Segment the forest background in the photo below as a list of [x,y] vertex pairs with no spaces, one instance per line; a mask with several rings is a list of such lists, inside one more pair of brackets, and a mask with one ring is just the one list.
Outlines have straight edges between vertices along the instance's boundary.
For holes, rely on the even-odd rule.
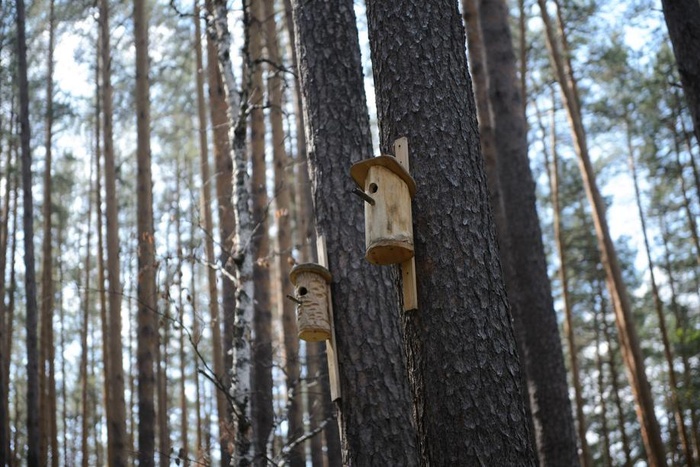
[[[0,460],[8,465],[56,465],[199,464],[241,462],[244,444],[255,465],[369,465],[361,452],[377,449],[386,463],[402,464],[400,455],[430,458],[430,435],[409,433],[410,442],[361,439],[363,403],[331,401],[325,345],[297,341],[289,269],[295,264],[317,260],[315,217],[328,237],[326,208],[318,200],[324,181],[314,132],[313,97],[302,72],[312,54],[303,32],[349,18],[350,55],[361,59],[363,94],[357,94],[368,123],[367,157],[389,147],[381,123],[380,69],[370,58],[382,48],[371,32],[383,2],[339,2],[329,22],[303,23],[314,15],[298,2],[267,0],[194,4],[175,1],[89,3],[37,0],[28,5],[0,0],[0,400]],[[698,465],[700,461],[700,373],[700,276],[698,134],[679,74],[661,5],[657,1],[571,0],[462,0],[459,10],[467,28],[466,38],[487,173],[489,121],[499,127],[498,102],[492,91],[499,88],[486,61],[496,46],[510,47],[511,65],[524,119],[524,136],[537,205],[557,346],[548,351],[564,362],[566,382],[567,426],[576,461],[583,465]],[[578,162],[582,136],[569,128],[579,118],[619,261],[650,396],[645,403],[630,373],[634,342],[620,333],[618,305],[596,232],[595,209],[587,201]],[[375,367],[360,368],[351,350],[339,353],[342,393],[363,393],[348,376],[378,378],[372,371],[405,372],[399,336],[399,316],[379,337],[387,337],[386,356],[367,355]],[[554,465],[548,452],[547,427],[539,425],[536,374],[528,362],[541,357],[519,340],[523,369],[533,462]],[[490,12],[501,8],[510,31],[494,41]],[[25,16],[26,112],[23,107],[20,17]],[[333,295],[368,293],[367,284],[345,285],[337,278]],[[511,232],[507,242],[496,224],[500,247],[530,238]],[[234,177],[241,166],[251,177],[238,193]],[[660,445],[654,443],[648,412],[657,419]],[[337,318],[350,341],[352,318]],[[498,207],[476,206],[482,212],[498,220]],[[368,282],[392,283],[386,275],[365,277]],[[418,390],[413,379],[396,399]],[[328,245],[331,265],[338,264],[336,246]],[[390,286],[373,292],[392,302]],[[409,407],[397,418],[411,427]],[[511,302],[513,297],[506,264],[503,273]],[[568,70],[558,75],[556,54]],[[337,159],[347,173],[352,161]],[[364,262],[362,249],[349,258]],[[349,204],[362,205],[346,190]]]

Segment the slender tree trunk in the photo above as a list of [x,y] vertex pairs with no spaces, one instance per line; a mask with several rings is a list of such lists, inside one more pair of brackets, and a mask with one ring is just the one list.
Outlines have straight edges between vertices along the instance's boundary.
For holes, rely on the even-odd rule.
[[[455,3],[449,1],[426,3],[412,0],[368,2],[369,35],[373,62],[382,148],[388,149],[397,137],[407,136],[411,147],[411,172],[416,181],[417,191],[413,204],[415,256],[419,309],[403,313],[404,344],[419,442],[419,458],[422,465],[482,464],[491,465],[534,465],[536,461],[531,447],[521,385],[521,371],[503,281],[479,147],[475,109],[464,51],[464,32]],[[502,376],[492,379],[480,378],[484,367]],[[511,417],[496,420],[488,413],[497,413],[507,410]],[[437,230],[441,232],[441,242],[434,241]],[[464,413],[466,417],[454,419],[454,413]],[[453,423],[442,423],[449,417]],[[480,258],[478,263],[467,258]]]
[[[287,392],[289,398],[287,444],[304,434],[303,411],[301,400],[301,385],[299,379],[299,344],[297,334],[295,305],[285,297],[293,293],[291,283],[288,279],[292,249],[290,217],[291,217],[290,186],[289,182],[292,178],[287,170],[291,167],[286,151],[282,109],[282,79],[280,70],[272,67],[282,65],[277,36],[277,23],[275,19],[275,2],[271,0],[264,0],[264,15],[265,19],[264,32],[268,58],[272,64],[268,71],[268,91],[270,107],[270,123],[273,147],[274,177],[274,190],[276,209],[275,217],[277,221],[277,251],[275,255],[281,284],[277,289],[277,304],[282,312],[282,324],[284,333],[285,367]],[[290,452],[288,462],[290,467],[301,467],[306,465],[304,444],[302,443]]]
[[688,229],[689,229],[695,250],[696,261],[700,266],[700,236],[698,233],[697,225],[695,221],[695,217],[690,206],[691,203],[685,179],[683,175],[683,165],[681,161],[680,135],[678,133],[674,123],[671,129],[674,136],[674,151],[675,159],[683,200],[683,206],[688,222]]
[[262,74],[263,23],[267,21],[262,0],[251,0],[249,4],[250,14],[249,33],[249,49],[251,64],[244,64],[252,75],[252,86],[249,99],[252,106],[250,113],[250,127],[252,171],[251,177],[253,204],[252,216],[253,228],[251,250],[253,257],[254,306],[255,308],[253,321],[254,337],[252,352],[253,374],[251,404],[255,447],[255,465],[266,465],[268,439],[273,425],[272,392],[272,345],[270,291],[270,251],[268,229],[268,199],[266,185],[265,140],[265,122],[263,109],[267,101]]
[[138,410],[139,418],[138,453],[139,465],[144,466],[154,465],[155,435],[156,418],[154,399],[155,382],[154,367],[154,359],[158,344],[156,270],[153,218],[153,204],[150,143],[150,112],[148,48],[148,15],[144,0],[134,0],[134,30],[136,50],[136,101],[137,123],[137,206],[138,274],[137,350],[138,384]]
[[684,453],[686,462],[689,466],[693,464],[693,456],[684,420],[683,411],[678,395],[678,386],[674,366],[674,357],[666,326],[666,321],[654,271],[654,263],[652,258],[646,226],[646,220],[642,206],[633,146],[632,145],[632,136],[630,128],[630,122],[626,122],[626,139],[628,154],[628,163],[632,176],[635,192],[635,197],[642,230],[646,255],[648,261],[652,295],[659,326],[667,367],[670,390],[669,396],[671,408],[674,415],[682,448]]
[[[517,79],[515,54],[512,43],[506,3],[502,0],[482,0],[480,11],[481,27],[483,34],[489,83],[489,91],[495,128],[495,146],[498,159],[500,185],[509,238],[506,242],[514,275],[508,278],[507,287],[516,335],[522,337],[522,360],[527,380],[539,459],[542,465],[576,465],[578,461],[575,433],[560,337],[552,297],[536,204],[535,184],[530,169],[528,155],[527,124]],[[584,424],[582,442],[583,465],[590,465]]]
[[611,451],[610,431],[608,426],[607,409],[607,399],[605,395],[605,386],[603,362],[600,338],[600,320],[601,310],[594,308],[594,322],[595,342],[597,379],[599,398],[599,402],[601,410],[601,429],[603,440],[603,450],[602,454],[604,461],[604,466],[610,467],[614,466]]
[[52,391],[50,370],[53,366],[51,355],[54,343],[53,334],[54,289],[52,276],[53,272],[52,243],[53,238],[51,217],[52,211],[51,168],[52,164],[53,114],[53,74],[54,62],[53,57],[54,47],[55,25],[54,2],[49,1],[49,35],[47,71],[45,129],[45,164],[43,182],[44,199],[42,209],[43,227],[41,275],[41,307],[40,326],[41,338],[39,343],[40,347],[40,406],[42,429],[42,436],[40,446],[42,465],[49,465],[49,451],[52,466],[57,454],[53,447],[57,444],[54,434],[55,420],[56,415],[51,409],[53,402],[51,395]]
[[[184,265],[181,223],[182,211],[181,213],[179,202],[176,202],[175,218],[177,263],[177,313],[172,322],[177,324],[174,329],[179,330],[178,335],[180,386],[180,447],[175,453],[178,459],[182,460],[184,467],[189,467],[188,410],[188,402],[186,394],[186,358],[187,354],[185,346],[184,309],[183,294],[187,293],[183,287]],[[181,158],[178,154],[176,161],[176,193],[181,193]],[[192,177],[190,166],[189,177]],[[193,276],[194,271],[190,271]]]
[[29,89],[27,75],[27,49],[25,29],[25,8],[23,0],[16,0],[17,45],[19,100],[19,113],[21,144],[23,203],[24,260],[25,268],[26,332],[27,354],[27,391],[26,395],[27,413],[27,465],[31,467],[40,466],[40,441],[43,435],[40,425],[39,360],[37,328],[39,321],[37,299],[34,248],[33,210],[31,160],[29,112]]
[[[213,138],[216,173],[216,190],[219,219],[219,233],[221,248],[221,265],[231,277],[234,273],[234,266],[229,256],[233,250],[233,238],[235,227],[234,207],[232,203],[233,193],[233,160],[231,156],[231,143],[229,139],[230,125],[227,114],[228,111],[222,74],[219,68],[215,41],[216,35],[213,26],[213,18],[214,4],[212,0],[205,0],[208,18],[207,71],[209,90],[209,104]],[[227,276],[222,279],[222,295],[221,300],[224,325],[223,351],[220,344],[218,353],[215,347],[214,351],[221,356],[220,364],[222,373],[214,369],[226,385],[230,384],[230,370],[233,365],[231,355],[233,343],[233,322],[235,315],[235,285]],[[226,395],[217,390],[217,410],[219,421],[219,433],[221,444],[222,465],[228,465],[235,436],[232,430],[232,419],[227,406]],[[212,320],[212,333],[221,335],[220,313],[216,321]],[[214,330],[215,323],[218,328]]]
[[109,302],[108,329],[108,337],[107,341],[109,346],[107,370],[108,398],[107,422],[108,426],[108,464],[117,467],[126,466],[130,449],[127,445],[128,441],[126,430],[126,406],[124,396],[124,375],[122,361],[122,350],[121,331],[122,327],[121,312],[122,290],[121,286],[119,257],[118,200],[116,192],[116,165],[113,141],[113,90],[111,82],[111,56],[108,0],[100,0],[99,12],[101,31],[102,96],[104,129],[103,134],[103,144],[105,168],[106,239],[107,247],[107,275],[109,283],[108,296]]
[[700,64],[697,59],[700,54],[700,4],[694,0],[662,0],[662,6],[666,23],[673,48],[683,88],[693,122],[696,138],[700,144]]
[[[389,268],[376,268],[362,259],[364,253],[362,204],[348,194],[353,184],[347,173],[352,163],[371,156],[372,150],[368,115],[365,100],[358,38],[352,1],[346,0],[338,3],[293,1],[293,8],[310,169],[318,233],[326,238],[329,267],[333,275],[332,290],[341,394],[336,403],[341,439],[343,465],[353,466],[374,465],[417,465],[415,434],[410,418],[410,396],[401,354],[397,296],[391,287],[393,280]],[[362,375],[383,375],[369,381]]]
[[[550,130],[551,134],[551,147],[552,163],[550,163],[547,150],[544,151],[546,168],[549,179],[553,209],[553,218],[555,240],[559,259],[559,274],[562,290],[562,294],[565,316],[565,331],[569,348],[570,365],[576,404],[576,413],[579,442],[581,446],[580,461],[581,465],[586,466],[592,465],[592,460],[586,436],[587,426],[584,411],[584,401],[582,393],[578,360],[578,354],[573,323],[573,314],[570,300],[567,270],[567,261],[561,216],[561,211],[559,195],[559,186],[557,142],[555,123],[555,111],[553,107],[551,118]],[[544,136],[544,125],[540,124]],[[551,100],[554,106],[554,94]]]
[[568,73],[564,57],[556,40],[552,23],[547,10],[546,0],[538,0],[544,22],[548,49],[550,53],[550,60],[559,82],[563,101],[567,111],[586,193],[592,208],[593,219],[603,266],[606,272],[607,282],[613,302],[623,358],[635,399],[638,418],[640,422],[643,440],[650,464],[656,466],[666,466],[666,461],[658,423],[654,411],[654,405],[632,312],[630,300],[623,280],[618,258],[609,230],[605,216],[605,205],[598,189],[588,150],[586,136],[581,117],[581,112],[578,95],[572,73]]
[[[168,371],[168,361],[169,333],[170,323],[172,319],[171,310],[171,297],[169,291],[172,285],[171,280],[167,279],[163,285],[167,297],[163,313],[162,319],[158,319],[158,323],[156,334],[158,340],[157,344],[155,357],[157,409],[156,413],[158,441],[158,447],[157,451],[159,459],[159,465],[168,465],[171,448],[170,439],[170,433],[168,419],[168,397],[167,393],[168,381],[167,375]],[[166,238],[170,237],[168,228],[166,234]],[[175,170],[178,175],[180,170]]]
[[[250,247],[256,226],[250,207],[252,193],[249,174],[246,169],[247,157],[246,137],[247,131],[248,92],[250,84],[246,81],[239,91],[235,78],[231,61],[231,37],[227,21],[227,6],[224,0],[214,0],[213,23],[217,55],[223,80],[226,99],[228,106],[229,138],[233,164],[233,200],[235,223],[233,249],[229,251],[234,280],[238,287],[235,292],[235,327],[232,335],[236,337],[232,350],[232,375],[233,387],[231,391],[236,415],[233,419],[233,431],[236,437],[234,454],[230,465],[241,466],[251,465],[253,459],[253,434],[250,398],[251,394],[251,368],[252,349],[251,343],[254,312],[253,275],[255,257]],[[249,61],[250,13],[244,3],[243,13],[244,35],[244,58]]]

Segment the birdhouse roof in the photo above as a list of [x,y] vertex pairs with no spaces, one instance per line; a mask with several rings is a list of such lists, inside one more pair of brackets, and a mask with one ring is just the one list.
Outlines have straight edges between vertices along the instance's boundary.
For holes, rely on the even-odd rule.
[[297,276],[302,273],[309,272],[314,273],[320,275],[329,283],[331,282],[332,276],[329,270],[322,266],[318,264],[314,263],[303,263],[294,266],[291,270],[289,274],[290,279],[292,283],[296,285]]
[[398,161],[395,157],[388,155],[382,155],[374,158],[367,159],[352,165],[350,171],[350,175],[359,187],[364,190],[365,182],[370,168],[377,165],[382,166],[393,172],[403,180],[408,187],[411,198],[415,197],[416,183],[409,173]]

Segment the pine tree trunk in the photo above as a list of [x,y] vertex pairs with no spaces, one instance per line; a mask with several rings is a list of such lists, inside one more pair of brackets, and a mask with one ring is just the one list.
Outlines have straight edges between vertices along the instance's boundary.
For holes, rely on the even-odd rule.
[[[551,146],[552,164],[550,164],[547,150],[544,150],[546,168],[550,183],[553,212],[554,235],[559,259],[559,274],[562,290],[562,297],[565,315],[565,332],[569,347],[570,367],[574,389],[576,408],[576,413],[579,442],[581,446],[580,464],[587,467],[593,464],[586,436],[587,427],[584,412],[584,401],[582,393],[578,360],[578,351],[573,324],[573,314],[570,300],[567,270],[567,260],[561,215],[561,209],[559,197],[559,179],[557,141],[555,123],[555,112],[553,108],[551,118]],[[551,100],[554,106],[554,93]],[[542,124],[540,130],[545,134]]]
[[[282,64],[277,35],[277,23],[275,19],[275,2],[271,0],[264,0],[264,29],[267,57],[272,64],[268,70],[268,92],[270,123],[273,147],[274,177],[274,190],[276,209],[275,217],[277,221],[277,251],[275,255],[281,284],[277,288],[277,303],[282,315],[282,324],[284,336],[285,366],[287,393],[291,399],[288,403],[288,421],[287,444],[304,434],[303,409],[301,402],[301,385],[299,379],[299,341],[297,335],[295,305],[285,297],[294,293],[291,283],[288,279],[292,257],[290,183],[289,168],[293,168],[286,153],[282,108],[282,82],[281,71],[274,66]],[[306,465],[304,444],[302,443],[290,452],[288,461],[289,467],[301,467]]]
[[[536,203],[535,185],[530,168],[528,156],[527,125],[516,72],[516,60],[511,38],[507,8],[504,0],[482,0],[480,10],[481,27],[483,34],[488,72],[490,101],[493,110],[495,145],[498,161],[499,180],[507,227],[509,257],[514,274],[507,282],[508,297],[511,307],[516,335],[522,337],[522,350],[521,359],[526,376],[539,459],[542,465],[578,465],[578,458],[575,433],[559,331],[553,303]],[[582,440],[584,465],[589,465],[584,424]]]
[[27,363],[27,391],[26,395],[27,413],[27,465],[31,467],[40,466],[40,441],[43,435],[40,425],[39,362],[37,329],[39,322],[37,299],[34,248],[33,210],[31,160],[29,112],[29,89],[27,75],[27,49],[25,27],[25,8],[23,0],[16,0],[16,6],[18,83],[19,89],[19,117],[21,141],[21,156],[23,199],[23,223],[25,279]]
[[[180,396],[180,438],[181,444],[174,454],[183,461],[184,467],[189,467],[189,443],[188,434],[189,430],[188,421],[188,402],[186,392],[186,359],[187,355],[185,331],[183,294],[187,291],[183,285],[184,267],[184,254],[182,240],[181,220],[184,216],[180,209],[179,204],[176,204],[175,220],[177,261],[177,315],[173,317],[174,329],[178,330],[179,366],[180,378],[179,382]],[[176,169],[176,193],[180,193],[181,187],[181,158],[178,154]],[[192,177],[192,167],[188,167],[189,177]],[[190,275],[195,275],[193,270]]]
[[[474,103],[464,53],[464,32],[455,4],[448,1],[428,4],[416,1],[368,2],[369,37],[373,60],[382,148],[388,149],[397,137],[406,136],[411,146],[411,171],[418,185],[413,210],[419,309],[402,314],[409,381],[413,392],[414,416],[418,433],[420,462],[424,465],[444,465],[469,463],[534,465],[523,401],[520,368],[500,267],[485,179],[481,164]],[[488,380],[475,376],[485,367],[508,377]],[[487,414],[506,412],[511,416],[497,421]],[[456,413],[466,414],[449,424],[440,422]],[[439,242],[434,241],[437,230],[441,232]]]
[[674,152],[677,171],[680,184],[683,201],[683,206],[688,223],[688,229],[690,232],[696,254],[696,261],[699,266],[700,264],[700,237],[694,215],[690,206],[691,201],[689,196],[685,179],[683,175],[683,165],[681,161],[681,150],[679,141],[680,137],[674,124],[671,128],[671,130],[674,136]]
[[388,268],[377,268],[364,261],[363,218],[361,202],[349,194],[353,184],[348,174],[350,165],[372,155],[369,122],[365,99],[356,22],[352,0],[338,2],[293,2],[299,75],[302,91],[310,169],[318,233],[326,238],[329,268],[334,277],[331,285],[337,343],[341,396],[336,402],[344,466],[379,465],[417,466],[415,434],[410,418],[410,395],[402,361],[398,322],[399,308],[396,293],[391,289],[392,276]]
[[[555,36],[551,19],[547,11],[546,0],[538,0],[543,18],[551,64],[555,71],[560,86],[563,104],[567,110],[576,152],[588,199],[592,209],[593,219],[603,266],[606,272],[607,282],[613,302],[623,358],[634,395],[645,448],[651,465],[662,467],[666,465],[666,461],[658,423],[654,411],[654,405],[632,312],[630,300],[623,280],[618,258],[607,224],[604,201],[598,189],[595,176],[588,151],[586,136],[582,121],[578,95],[570,64],[568,68]],[[561,22],[562,43],[566,43]]]
[[[215,41],[216,35],[212,21],[214,8],[212,0],[205,0],[208,18],[207,45],[207,74],[208,80],[210,117],[212,129],[215,165],[216,193],[219,223],[219,239],[221,247],[222,266],[230,276],[234,276],[234,264],[230,257],[233,247],[233,238],[235,230],[235,216],[233,203],[233,160],[231,155],[230,126],[227,115],[228,111],[222,74],[219,68]],[[212,333],[221,335],[220,315],[223,315],[224,324],[223,345],[219,345],[219,351],[214,347],[215,356],[214,361],[220,358],[221,373],[214,367],[217,374],[227,386],[231,383],[230,370],[233,366],[232,359],[233,334],[235,311],[235,284],[227,277],[223,277],[222,282],[221,310],[215,321],[212,313]],[[232,429],[232,418],[225,394],[218,390],[216,395],[219,426],[219,437],[221,444],[222,465],[230,464],[231,446],[234,442],[235,435]],[[214,329],[215,324],[219,329]]]
[[251,0],[249,4],[250,14],[250,22],[248,27],[249,53],[252,64],[244,64],[252,75],[252,86],[249,99],[252,106],[250,113],[250,127],[252,171],[251,177],[253,204],[252,218],[253,226],[251,249],[253,256],[254,308],[255,308],[253,321],[254,337],[252,352],[253,376],[251,402],[255,448],[255,465],[265,466],[267,455],[267,444],[274,418],[272,406],[272,342],[270,292],[270,244],[268,232],[268,199],[266,186],[265,135],[266,130],[263,110],[267,100],[262,74],[263,23],[267,21],[262,0]]
[[666,321],[654,271],[654,266],[647,232],[645,215],[642,207],[639,186],[630,126],[630,122],[626,122],[626,139],[628,154],[628,162],[632,177],[635,191],[635,198],[641,225],[646,255],[648,261],[652,295],[662,341],[668,372],[671,407],[676,423],[681,444],[687,465],[693,465],[693,456],[684,420],[683,411],[678,395],[678,386],[674,366],[674,357],[666,326]]
[[[88,198],[87,231],[86,237],[85,264],[85,276],[83,280],[83,307],[81,337],[80,381],[81,385],[81,453],[82,467],[89,467],[89,449],[88,442],[91,422],[90,418],[89,395],[88,391],[89,385],[88,381],[89,377],[88,370],[89,351],[88,342],[91,290],[91,250],[92,228],[92,193],[89,193]],[[90,192],[92,191],[93,164],[90,164]]]
[[155,243],[154,234],[150,139],[150,112],[148,46],[148,16],[144,0],[134,0],[134,31],[136,54],[136,100],[137,122],[137,220],[138,258],[138,283],[137,294],[138,300],[137,323],[138,418],[138,457],[140,466],[154,465],[156,414],[154,399],[155,385],[154,362],[158,344],[157,307]]
[[[162,318],[157,317],[158,324],[156,328],[157,343],[155,357],[156,380],[155,380],[157,407],[156,413],[158,441],[157,447],[157,451],[159,458],[159,465],[168,465],[171,448],[170,439],[170,433],[168,419],[168,397],[167,393],[168,381],[168,367],[169,327],[172,320],[170,296],[169,291],[172,285],[170,277],[168,278],[163,285],[168,298],[164,306],[164,313]],[[170,238],[169,231],[169,224],[165,238]],[[176,173],[181,173],[177,169]]]
[[673,48],[681,81],[692,119],[696,138],[700,144],[700,63],[697,58],[700,54],[700,4],[695,0],[662,0],[662,5],[664,16]]
[[594,308],[594,322],[595,342],[597,379],[599,398],[599,402],[601,410],[601,429],[603,440],[603,451],[602,455],[604,460],[604,467],[610,467],[614,466],[611,451],[610,431],[608,426],[607,409],[607,399],[605,396],[605,387],[603,361],[601,352],[600,323],[599,324],[601,312],[598,308]]
[[109,362],[105,367],[109,372],[107,377],[108,393],[108,463],[112,466],[119,467],[128,465],[128,453],[131,449],[128,445],[126,429],[126,406],[124,396],[124,375],[122,362],[121,319],[121,297],[122,293],[119,258],[118,200],[116,192],[116,165],[113,142],[113,90],[111,82],[111,58],[109,16],[109,6],[107,0],[100,0],[99,14],[101,27],[103,120],[104,126],[103,137],[106,219],[107,267],[109,310],[107,327],[109,351],[107,355]]

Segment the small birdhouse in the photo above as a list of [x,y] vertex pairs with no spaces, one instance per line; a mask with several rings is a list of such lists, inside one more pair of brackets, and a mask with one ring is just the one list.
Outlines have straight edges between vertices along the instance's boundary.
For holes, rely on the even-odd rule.
[[291,281],[295,288],[294,300],[297,304],[298,337],[304,341],[315,342],[331,339],[331,320],[329,308],[331,273],[323,266],[312,263],[305,263],[294,266],[289,275]]
[[414,256],[411,202],[416,190],[415,180],[394,156],[383,155],[354,164],[349,172],[361,191],[355,190],[365,201],[365,219],[366,259],[373,264],[382,265],[397,264],[408,260]]

